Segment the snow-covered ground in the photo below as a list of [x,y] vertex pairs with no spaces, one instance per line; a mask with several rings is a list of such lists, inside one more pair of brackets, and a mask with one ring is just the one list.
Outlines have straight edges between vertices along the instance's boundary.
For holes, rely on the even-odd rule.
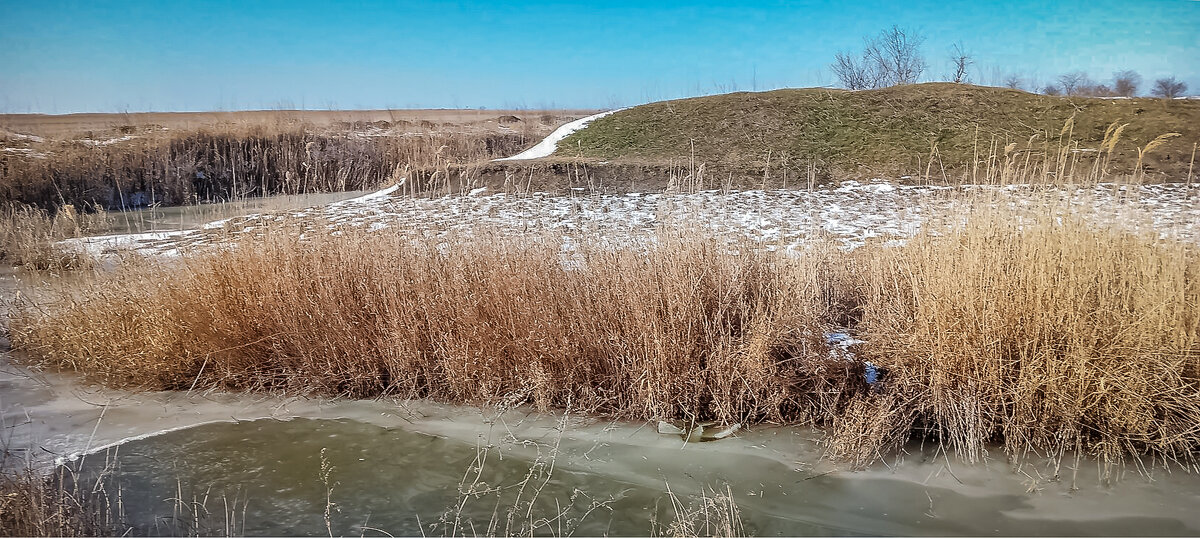
[[617,109],[585,117],[565,124],[559,127],[544,139],[534,146],[514,156],[496,159],[493,161],[508,161],[533,159],[546,157],[554,153],[558,143],[569,135],[585,127],[594,120],[625,109]]
[[19,133],[8,131],[0,128],[0,140],[6,139],[22,142],[28,142],[41,143],[46,142],[44,138],[39,136]]
[[[524,196],[475,190],[472,195],[429,198],[394,195],[395,187],[346,201],[295,211],[258,214],[217,221],[194,230],[96,237],[68,240],[66,244],[98,256],[121,250],[168,255],[222,243],[239,234],[251,233],[286,223],[299,223],[306,229],[324,228],[337,233],[354,229],[373,231],[388,229],[417,238],[481,232],[515,235],[551,233],[577,240],[590,238],[613,242],[650,237],[657,233],[690,230],[726,238],[756,241],[768,250],[792,250],[818,239],[831,239],[850,249],[872,241],[888,242],[906,239],[923,228],[936,230],[960,220],[968,209],[957,188],[850,182],[812,191],[795,190],[681,193],[581,194],[563,196],[540,193]],[[1030,214],[1042,214],[1046,199],[1055,200],[1055,212],[1077,214],[1088,220],[1200,244],[1200,185],[1167,184],[1121,187],[1105,185],[1073,189],[975,186],[963,189],[992,191],[997,204],[1038,208]]]
[[78,140],[78,142],[91,147],[106,146],[132,140],[139,137],[131,135],[127,135],[114,138],[102,140],[84,139]]
[[21,148],[6,147],[0,148],[0,152],[23,155],[31,158],[44,159],[47,157],[47,153],[40,152],[30,148]]

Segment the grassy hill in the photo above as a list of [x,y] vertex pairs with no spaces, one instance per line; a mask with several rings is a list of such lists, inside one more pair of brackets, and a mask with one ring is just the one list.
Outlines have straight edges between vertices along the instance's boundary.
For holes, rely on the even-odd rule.
[[985,168],[989,153],[997,164],[1010,157],[1015,162],[1043,159],[1090,167],[1110,125],[1128,123],[1111,153],[1109,171],[1119,174],[1134,171],[1139,148],[1165,133],[1180,133],[1146,155],[1143,165],[1149,180],[1182,180],[1186,178],[1195,143],[1200,139],[1200,100],[1114,99],[1045,96],[1016,90],[947,83],[929,83],[867,91],[823,89],[789,89],[757,93],[745,92],[660,102],[639,106],[600,119],[562,141],[555,157],[647,165],[696,161],[721,168],[745,171],[818,168],[825,177],[920,175],[931,169],[952,179],[971,173],[973,160]]

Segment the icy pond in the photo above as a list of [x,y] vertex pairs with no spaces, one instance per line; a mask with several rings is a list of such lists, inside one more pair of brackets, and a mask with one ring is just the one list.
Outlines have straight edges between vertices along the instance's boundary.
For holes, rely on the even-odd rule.
[[[356,401],[215,393],[129,393],[83,385],[69,375],[30,372],[3,360],[0,398],[9,465],[65,466],[89,484],[121,499],[125,520],[137,535],[243,532],[249,535],[366,535],[472,534],[518,532],[535,524],[537,534],[644,535],[662,531],[677,515],[672,496],[685,508],[699,506],[699,495],[730,493],[739,510],[745,532],[757,535],[846,534],[953,535],[1196,535],[1200,529],[1200,475],[1155,469],[1149,477],[1126,468],[1115,483],[1102,484],[1096,464],[1088,461],[1052,480],[1053,466],[1036,459],[1014,468],[998,453],[985,464],[967,465],[931,446],[912,445],[863,471],[844,470],[820,457],[820,432],[805,428],[758,426],[715,442],[685,443],[679,436],[658,434],[654,425],[515,408],[500,410],[393,400]],[[323,512],[332,502],[328,530]]]
[[200,225],[139,233],[125,233],[69,240],[67,245],[98,255],[120,251],[134,251],[150,254],[174,254],[226,242],[234,237],[287,223],[339,231],[389,229],[418,238],[470,234],[478,230],[511,235],[550,233],[576,240],[594,238],[612,242],[640,238],[666,230],[754,241],[771,250],[792,251],[814,240],[831,240],[849,249],[870,241],[901,241],[923,229],[940,229],[984,205],[1030,210],[1030,214],[1076,215],[1086,220],[1191,242],[1200,241],[1200,184],[1053,186],[965,186],[961,187],[898,185],[890,183],[848,181],[811,190],[736,191],[732,192],[589,194],[579,190],[567,195],[491,193],[481,187],[466,195],[431,197],[402,196],[398,186],[314,207],[241,212]]
[[293,211],[308,207],[319,206],[359,197],[369,193],[362,191],[346,191],[342,192],[287,195],[277,195],[266,197],[252,197],[237,201],[177,206],[154,206],[110,212],[111,224],[99,233],[111,235],[177,232],[196,229],[209,222],[265,212],[280,212]]

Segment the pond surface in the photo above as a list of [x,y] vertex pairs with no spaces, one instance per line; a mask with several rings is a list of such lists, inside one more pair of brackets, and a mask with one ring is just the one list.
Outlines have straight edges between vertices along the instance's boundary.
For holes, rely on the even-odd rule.
[[345,191],[341,192],[253,197],[237,201],[180,206],[149,207],[109,212],[112,219],[111,225],[105,229],[94,231],[93,235],[123,234],[174,231],[194,229],[213,221],[248,215],[261,212],[289,211],[316,206],[320,206],[361,196],[370,191]]
[[[31,402],[23,414],[44,432],[33,453],[58,453],[57,461],[121,499],[126,520],[137,534],[245,533],[252,535],[380,535],[376,529],[395,535],[522,533],[533,527],[537,534],[640,535],[663,532],[679,512],[701,507],[700,497],[728,492],[738,508],[744,531],[755,535],[1196,535],[1200,530],[1200,476],[1156,470],[1150,478],[1130,471],[1113,484],[1102,484],[1095,464],[1084,461],[1073,481],[1069,470],[1057,481],[1046,462],[1031,461],[1017,471],[1000,460],[969,466],[931,447],[912,446],[865,471],[845,471],[820,459],[819,432],[807,428],[759,427],[717,442],[685,443],[677,436],[658,434],[652,425],[540,413],[522,408],[501,411],[421,402],[343,401],[216,394],[160,393],[122,396],[83,389],[46,396],[41,390],[9,391],[10,383],[3,392]],[[324,515],[327,501],[333,503],[328,530]],[[710,504],[710,517],[722,506]]]
[[[931,535],[1194,535],[1197,531],[1195,480],[1162,482],[1153,487],[1135,476],[1109,489],[1086,484],[1077,492],[1062,492],[1053,484],[1034,494],[1014,487],[1009,468],[954,466],[958,479],[947,480],[950,468],[915,457],[894,472],[817,472],[803,462],[780,461],[770,446],[792,436],[802,449],[808,441],[789,430],[759,432],[739,441],[695,445],[621,425],[609,425],[609,435],[594,426],[576,425],[561,433],[533,416],[534,425],[496,422],[474,442],[352,420],[291,419],[209,424],[128,442],[67,464],[90,483],[99,483],[111,497],[119,490],[127,522],[136,534],[222,533],[229,527],[249,535],[379,535],[526,533],[531,526],[537,534],[640,535],[662,532],[677,516],[671,493],[685,507],[699,508],[696,495],[729,492],[737,504],[745,532],[756,535],[926,534]],[[911,471],[933,471],[921,481]],[[324,515],[328,501],[330,508],[328,529]]]
[[[626,482],[606,474],[551,468],[552,456],[532,460],[502,455],[503,449],[481,447],[441,437],[345,420],[296,419],[288,421],[265,420],[232,424],[212,424],[127,443],[105,455],[95,454],[82,461],[83,474],[91,484],[103,472],[102,485],[110,493],[120,489],[128,522],[136,534],[221,533],[229,523],[249,535],[341,535],[380,534],[376,529],[395,535],[448,534],[523,534],[533,525],[539,534],[644,535],[652,531],[651,521],[667,517],[671,505],[664,489]],[[835,531],[799,522],[789,527],[805,534]],[[325,517],[326,502],[332,503],[327,529]]]

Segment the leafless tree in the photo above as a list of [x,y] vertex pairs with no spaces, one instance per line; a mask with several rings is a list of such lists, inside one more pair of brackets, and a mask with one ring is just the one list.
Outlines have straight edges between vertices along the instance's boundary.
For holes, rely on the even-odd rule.
[[1096,97],[1111,97],[1117,95],[1112,88],[1105,84],[1095,84],[1089,83],[1082,86],[1077,92],[1080,95],[1084,95]]
[[1172,76],[1168,78],[1163,78],[1156,80],[1151,92],[1154,96],[1171,99],[1184,95],[1187,89],[1187,85],[1185,82],[1176,80],[1176,77]]
[[1114,73],[1113,78],[1114,82],[1113,91],[1117,96],[1131,97],[1135,96],[1142,81],[1141,76],[1133,70],[1125,70]]
[[916,83],[926,68],[926,63],[920,52],[920,46],[925,39],[919,33],[894,26],[873,38],[867,38],[861,59],[857,59],[849,53],[838,53],[831,68],[844,86],[851,89],[867,89]]
[[1063,93],[1067,95],[1079,95],[1085,93],[1087,88],[1092,85],[1086,73],[1077,71],[1059,76],[1058,81]]
[[879,87],[879,74],[874,68],[874,64],[864,57],[862,60],[858,60],[849,53],[840,52],[835,55],[835,63],[830,66],[844,87],[851,90],[870,89]]
[[1054,96],[1058,96],[1063,94],[1063,90],[1054,84],[1051,84],[1046,86],[1042,89],[1042,93],[1046,95]]
[[950,58],[954,66],[953,82],[958,83],[962,83],[967,82],[967,68],[974,63],[971,56],[964,48],[961,42],[955,44],[953,52]]
[[1024,81],[1019,75],[1015,74],[1010,74],[1005,78],[1003,83],[1005,87],[1013,89],[1023,89]]
[[869,42],[865,52],[866,57],[875,63],[882,78],[882,85],[887,86],[916,83],[925,70],[927,65],[920,51],[920,47],[925,38],[916,31],[903,29],[893,25],[891,29],[882,31],[877,37]]

